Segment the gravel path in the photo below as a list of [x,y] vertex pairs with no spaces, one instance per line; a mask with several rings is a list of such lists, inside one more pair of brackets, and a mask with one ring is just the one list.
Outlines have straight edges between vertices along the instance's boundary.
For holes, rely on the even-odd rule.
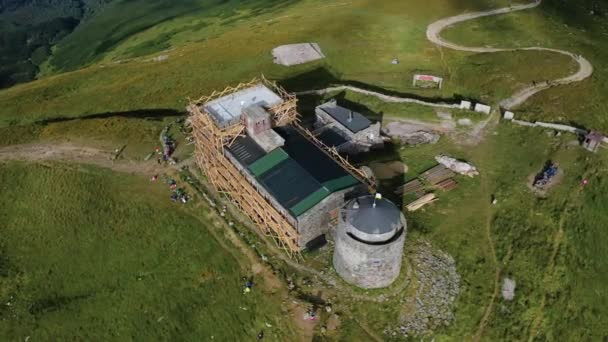
[[511,109],[521,104],[533,95],[537,93],[555,86],[568,84],[581,81],[591,76],[593,72],[593,67],[589,61],[581,56],[567,51],[549,48],[538,47],[518,48],[504,48],[470,47],[464,46],[449,42],[443,39],[440,34],[444,29],[458,23],[483,17],[498,15],[535,8],[541,4],[543,0],[538,0],[531,3],[512,6],[488,11],[467,13],[439,20],[428,26],[427,31],[427,39],[437,45],[451,49],[461,51],[481,53],[507,52],[518,51],[547,51],[562,54],[570,57],[578,63],[579,67],[577,72],[569,76],[555,80],[532,85],[520,90],[508,98],[501,101],[499,104],[502,108]]
[[[582,56],[574,53],[562,50],[542,47],[510,48],[468,47],[444,40],[440,35],[443,30],[455,24],[479,18],[510,13],[535,8],[541,4],[543,0],[537,0],[533,2],[482,12],[471,12],[439,20],[429,25],[426,32],[427,39],[438,46],[460,51],[480,53],[510,52],[517,51],[547,51],[564,55],[571,57],[579,66],[577,72],[566,77],[550,81],[537,83],[529,86],[518,91],[510,97],[499,102],[500,107],[507,109],[512,109],[523,103],[532,96],[551,87],[579,82],[591,76],[593,72],[593,65]],[[459,104],[439,103],[429,102],[411,98],[388,95],[351,86],[337,86],[321,89],[297,92],[296,95],[307,95],[311,94],[322,95],[332,92],[347,90],[376,97],[386,102],[401,103],[416,103],[422,105],[441,108],[459,108]]]

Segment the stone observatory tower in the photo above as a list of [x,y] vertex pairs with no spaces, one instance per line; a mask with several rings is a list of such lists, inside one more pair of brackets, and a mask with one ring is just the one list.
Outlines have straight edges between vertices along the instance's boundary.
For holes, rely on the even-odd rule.
[[403,248],[406,235],[406,222],[403,215],[396,205],[378,195],[366,195],[354,199],[346,203],[341,211],[335,235],[335,247],[333,259],[333,265],[339,275],[348,283],[364,288],[379,288],[388,286],[398,277],[402,262]]

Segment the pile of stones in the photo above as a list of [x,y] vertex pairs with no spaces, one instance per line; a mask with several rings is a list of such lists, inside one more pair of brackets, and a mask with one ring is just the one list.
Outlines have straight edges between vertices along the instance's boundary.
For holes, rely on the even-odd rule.
[[394,336],[401,334],[406,337],[428,335],[435,329],[442,326],[447,326],[454,320],[453,305],[459,293],[460,277],[457,273],[454,259],[449,254],[434,248],[427,242],[421,242],[415,248],[412,264],[414,275],[418,282],[415,296],[403,299],[404,310],[399,319],[399,327],[385,329],[385,333]]

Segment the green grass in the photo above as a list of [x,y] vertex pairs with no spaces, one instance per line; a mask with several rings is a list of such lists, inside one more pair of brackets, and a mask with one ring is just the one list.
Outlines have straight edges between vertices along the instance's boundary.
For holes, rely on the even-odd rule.
[[[536,95],[516,112],[518,116],[528,119],[576,123],[593,129],[608,130],[608,121],[604,114],[608,108],[608,102],[605,95],[608,90],[608,69],[605,62],[608,58],[606,51],[608,27],[602,17],[607,9],[606,4],[596,2],[593,6],[587,1],[577,2],[565,7],[557,1],[544,1],[539,9],[520,12],[503,16],[487,18],[461,24],[444,31],[445,38],[473,46],[524,47],[536,45],[567,50],[584,56],[594,65],[594,75],[589,79],[576,84],[554,88]],[[534,67],[539,60],[530,58],[528,65]],[[594,5],[600,8],[596,10],[597,15],[589,14]],[[539,79],[551,79],[548,74]]]
[[293,331],[289,321],[280,313],[280,298],[267,294],[262,279],[255,279],[259,284],[250,295],[244,296],[241,290],[242,276],[250,275],[239,253],[226,253],[208,230],[217,218],[204,208],[190,208],[170,202],[168,189],[162,183],[150,183],[147,178],[124,175],[87,167],[74,168],[63,164],[38,165],[11,163],[0,166],[1,193],[0,206],[0,293],[1,307],[0,334],[2,340],[20,340],[28,336],[38,340],[180,339],[201,340],[251,340],[267,322],[273,325],[272,329],[265,328],[267,337],[276,340],[293,340]]
[[[100,63],[78,71],[46,77],[36,82],[20,85],[0,92],[0,104],[4,109],[0,118],[0,125],[23,123],[59,116],[73,117],[105,112],[115,112],[139,109],[164,108],[183,109],[188,96],[193,98],[264,73],[268,77],[282,81],[323,67],[338,80],[361,82],[383,88],[431,97],[452,97],[456,94],[465,94],[486,99],[484,94],[506,94],[528,79],[507,78],[488,86],[482,82],[476,89],[485,89],[483,94],[474,94],[471,86],[494,71],[498,75],[507,73],[514,64],[513,56],[498,54],[489,59],[444,50],[443,54],[424,37],[425,27],[434,19],[461,12],[468,8],[488,8],[506,3],[506,1],[479,1],[473,4],[457,1],[434,0],[420,7],[388,0],[381,6],[358,0],[333,10],[316,0],[309,0],[293,4],[279,6],[276,10],[262,11],[257,7],[244,7],[237,20],[226,24],[224,19],[214,18],[192,32],[186,24],[198,25],[200,20],[187,16],[160,22],[150,28],[116,41]],[[324,61],[291,68],[274,65],[269,53],[274,46],[299,41],[318,41],[327,57]],[[152,62],[145,58],[128,59],[134,48],[149,41],[154,42],[173,31],[179,32],[171,40],[172,51],[165,52],[170,58],[163,62]],[[449,78],[443,91],[411,88],[411,76],[418,72],[432,73]],[[77,40],[76,32],[71,38],[75,45],[74,54],[87,54],[100,59],[88,45],[81,42],[90,40],[102,43],[103,39],[91,34]],[[324,86],[327,79],[309,78],[304,87],[309,88]],[[390,62],[396,55],[402,63],[394,66]],[[480,65],[474,68],[467,66],[469,60]],[[554,69],[550,63],[541,68],[550,71]],[[83,36],[86,32],[84,26],[78,30]],[[150,16],[156,18],[156,12],[150,10]],[[121,22],[124,16],[117,16],[116,22]],[[95,22],[91,20],[88,25],[103,25]],[[73,58],[65,55],[66,64]],[[95,30],[96,34],[103,34],[104,30]],[[103,26],[113,27],[114,22]]]
[[[265,12],[253,3],[237,8],[232,1],[219,6],[227,12],[219,16],[194,0],[164,12],[165,7],[134,1],[142,7],[142,17],[132,22],[119,5],[68,39],[57,51],[55,69],[70,69],[85,65],[92,66],[0,91],[0,144],[67,141],[113,148],[127,143],[126,156],[137,159],[158,143],[158,134],[166,122],[114,117],[41,124],[39,120],[88,116],[92,114],[158,108],[183,109],[187,96],[195,97],[263,73],[296,89],[318,88],[340,81],[353,81],[394,91],[433,98],[472,97],[492,104],[534,80],[561,77],[572,71],[573,63],[559,55],[541,52],[470,54],[438,49],[425,40],[425,25],[446,15],[505,5],[508,1],[433,0],[420,3],[393,1],[374,2],[355,0],[342,7],[328,8],[325,2],[309,0],[295,3],[277,2],[274,10]],[[0,169],[0,230],[1,303],[17,295],[14,307],[2,307],[0,329],[9,341],[31,335],[40,339],[176,339],[207,340],[211,331],[218,340],[247,340],[268,320],[276,327],[284,327],[277,297],[257,294],[244,299],[239,290],[239,264],[202,228],[214,219],[202,208],[195,211],[171,205],[166,190],[141,179],[89,168],[78,171],[64,165],[38,166],[11,164]],[[482,175],[473,179],[458,177],[459,187],[450,193],[438,193],[440,200],[424,210],[408,215],[409,243],[424,238],[454,256],[463,281],[453,325],[437,332],[440,340],[464,340],[474,335],[494,289],[494,262],[487,234],[488,225],[499,263],[511,248],[513,253],[503,266],[503,275],[517,280],[516,300],[509,302],[497,298],[482,340],[526,340],[536,317],[540,317],[539,340],[600,340],[608,335],[606,277],[608,269],[605,228],[608,184],[603,178],[608,162],[602,150],[597,156],[566,145],[573,136],[549,137],[544,131],[501,125],[487,132],[486,140],[476,147],[462,146],[444,138],[437,144],[375,153],[373,160],[402,160],[410,168],[403,181],[434,165],[434,156],[442,152],[474,162]],[[580,84],[550,90],[536,96],[516,113],[526,118],[577,123],[606,130],[606,82],[604,26],[578,9],[572,19],[563,15],[558,2],[548,0],[542,9],[462,24],[446,31],[444,36],[464,44],[518,46],[539,45],[562,48],[586,55],[597,69],[593,78]],[[318,41],[328,58],[308,65],[289,68],[273,65],[268,52],[277,45],[302,41]],[[346,91],[341,98],[361,107],[362,112],[435,120],[434,109],[408,104],[389,104]],[[386,324],[395,322],[401,305],[396,302],[376,304],[349,302],[352,313],[380,335]],[[537,199],[525,186],[529,175],[538,172],[547,159],[557,160],[566,178],[544,199]],[[411,88],[411,74],[425,72],[447,78],[442,91]],[[342,340],[370,340],[360,326],[343,319]],[[559,223],[564,221],[564,239],[557,255],[554,273],[546,274]],[[167,62],[146,62],[150,55],[169,47]],[[307,97],[300,103],[307,115],[319,98]],[[397,179],[380,186],[381,191],[389,195]],[[290,340],[291,328],[279,331],[278,340]],[[579,181],[584,174],[590,179],[590,186],[581,191]],[[493,207],[489,203],[492,194],[500,201]],[[400,65],[389,64],[393,56],[400,58]],[[197,11],[186,13],[191,3]],[[245,303],[249,311],[237,309]]]
[[93,118],[70,120],[59,122],[23,125],[0,128],[0,146],[33,143],[65,143],[95,147],[106,150],[112,150],[126,146],[121,156],[130,159],[141,160],[160,145],[160,133],[165,126],[171,125],[170,135],[174,137],[178,144],[177,155],[178,159],[186,158],[193,149],[192,146],[186,144],[175,117],[164,117],[143,119],[115,116],[104,118]]
[[[412,178],[435,164],[433,156],[443,153],[470,161],[479,168],[481,176],[475,178],[457,177],[459,187],[449,193],[438,192],[439,201],[423,210],[406,214],[408,222],[408,239],[406,249],[420,239],[428,240],[454,257],[461,279],[461,291],[456,304],[456,320],[447,328],[438,330],[436,337],[443,340],[461,340],[471,338],[476,331],[494,290],[494,263],[487,234],[488,225],[502,271],[502,277],[511,277],[517,281],[516,298],[511,302],[503,300],[499,294],[481,340],[527,340],[535,317],[542,313],[537,338],[549,340],[599,340],[608,334],[606,304],[608,293],[605,287],[608,250],[605,246],[604,217],[605,194],[608,185],[602,178],[608,160],[604,154],[594,155],[580,148],[567,146],[574,136],[549,137],[543,130],[521,128],[504,124],[489,132],[484,143],[474,147],[457,145],[443,137],[438,144],[397,150],[393,153],[375,154],[373,160],[400,159],[410,167],[403,180]],[[396,302],[389,305],[352,304],[354,315],[364,319],[379,335],[388,324],[395,324],[401,305]],[[552,189],[547,198],[537,198],[528,188],[527,183],[530,175],[538,173],[546,160],[555,160],[565,173],[563,181]],[[553,273],[547,270],[560,220],[564,221],[564,240],[560,248]],[[380,191],[389,196],[396,183],[392,180],[380,185]],[[593,184],[581,191],[580,180],[584,174]],[[499,200],[497,205],[490,204],[492,194]],[[547,301],[542,311],[540,307],[544,295]],[[510,248],[513,256],[504,259]]]

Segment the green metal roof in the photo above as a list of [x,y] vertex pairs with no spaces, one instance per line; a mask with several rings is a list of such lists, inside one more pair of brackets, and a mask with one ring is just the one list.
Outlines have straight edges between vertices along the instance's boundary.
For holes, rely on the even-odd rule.
[[322,187],[305,198],[289,209],[295,216],[299,216],[320,202],[332,193],[326,188]]
[[357,184],[359,181],[351,175],[349,173],[348,175],[335,179],[326,182],[322,184],[325,188],[326,188],[331,192],[335,192],[344,189],[353,185]]
[[248,168],[253,175],[257,177],[263,174],[271,169],[283,161],[290,157],[284,150],[279,147],[275,149],[263,157],[251,164]]

